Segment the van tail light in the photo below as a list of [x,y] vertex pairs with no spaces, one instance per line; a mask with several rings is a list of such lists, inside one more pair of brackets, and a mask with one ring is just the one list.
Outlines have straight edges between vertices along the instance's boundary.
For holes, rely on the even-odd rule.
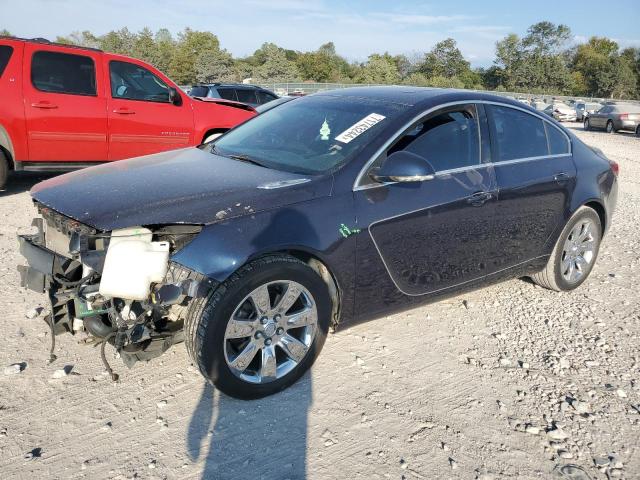
[[619,175],[619,165],[618,163],[614,161],[609,159],[609,163],[612,171],[616,177]]

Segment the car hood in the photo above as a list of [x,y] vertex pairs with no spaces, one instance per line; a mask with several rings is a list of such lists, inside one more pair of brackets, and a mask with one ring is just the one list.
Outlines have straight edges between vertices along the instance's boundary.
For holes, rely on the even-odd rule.
[[186,148],[97,166],[62,175],[39,183],[32,188],[31,195],[38,202],[64,215],[103,231],[134,226],[168,224],[207,224],[330,195],[332,187],[332,176],[312,177],[261,167],[253,164],[215,155],[197,148]]

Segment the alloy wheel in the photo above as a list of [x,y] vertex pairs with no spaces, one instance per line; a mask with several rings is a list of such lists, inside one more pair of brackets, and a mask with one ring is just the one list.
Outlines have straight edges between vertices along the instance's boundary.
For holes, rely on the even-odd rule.
[[561,273],[564,279],[570,283],[575,283],[579,281],[588,273],[589,269],[595,258],[598,238],[596,225],[588,218],[577,223],[572,229],[564,244],[561,263]]
[[257,384],[269,383],[285,376],[295,368],[307,355],[315,338],[318,327],[318,315],[315,301],[308,289],[296,282],[288,280],[280,280],[267,283],[255,289],[245,297],[235,309],[227,325],[224,338],[224,353],[227,364],[234,375],[247,382]]

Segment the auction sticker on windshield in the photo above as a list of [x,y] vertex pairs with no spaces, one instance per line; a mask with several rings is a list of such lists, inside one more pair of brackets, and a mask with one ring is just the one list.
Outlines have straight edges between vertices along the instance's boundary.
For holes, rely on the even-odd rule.
[[376,113],[371,113],[334,138],[343,143],[348,143],[387,117]]

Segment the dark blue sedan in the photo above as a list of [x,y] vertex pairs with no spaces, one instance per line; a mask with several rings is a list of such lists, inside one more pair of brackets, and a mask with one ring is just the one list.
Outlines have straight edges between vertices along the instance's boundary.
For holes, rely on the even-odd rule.
[[242,398],[257,398],[282,390],[297,380],[312,364],[322,348],[329,329],[356,320],[370,319],[508,278],[528,276],[538,284],[557,291],[573,290],[586,280],[595,263],[602,238],[609,227],[616,201],[618,165],[579,140],[560,124],[519,102],[474,92],[404,87],[351,88],[317,94],[278,106],[228,132],[213,143],[82,170],[39,183],[31,192],[40,214],[37,234],[20,237],[21,250],[30,265],[20,267],[23,285],[48,294],[53,306],[47,320],[53,333],[86,331],[104,346],[113,344],[127,365],[156,357],[181,340],[204,375],[226,394]]

